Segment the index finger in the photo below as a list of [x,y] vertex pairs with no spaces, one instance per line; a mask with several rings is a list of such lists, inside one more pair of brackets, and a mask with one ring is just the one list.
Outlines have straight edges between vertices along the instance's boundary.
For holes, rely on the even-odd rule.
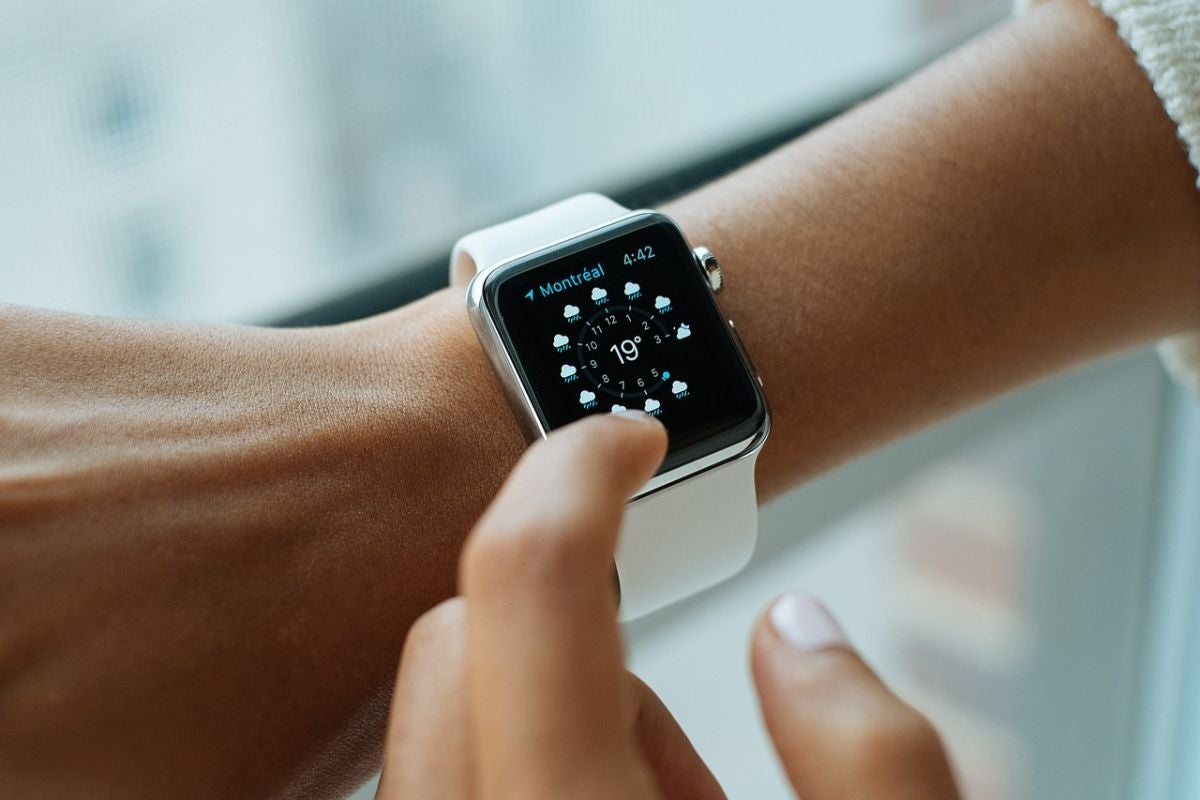
[[622,644],[615,614],[612,558],[626,500],[653,475],[666,450],[664,427],[648,416],[605,415],[586,419],[554,433],[528,451],[468,540],[462,561],[461,584],[468,605],[468,679],[480,785],[502,790],[508,797],[560,792],[613,760],[632,756],[628,738],[630,698],[624,683]]

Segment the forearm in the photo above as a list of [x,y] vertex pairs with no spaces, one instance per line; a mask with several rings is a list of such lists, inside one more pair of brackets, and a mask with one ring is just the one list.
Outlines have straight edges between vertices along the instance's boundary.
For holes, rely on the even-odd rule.
[[760,487],[769,495],[881,441],[1071,363],[1200,324],[1200,209],[1193,171],[1152,88],[1106,19],[1082,3],[1058,3],[1002,28],[813,134],[669,207],[690,236],[721,255],[728,276],[721,305],[735,321],[764,379],[776,426],[759,465]]
[[[775,424],[758,466],[760,492],[767,498],[853,454],[986,398],[1074,363],[1200,325],[1200,199],[1193,171],[1152,87],[1107,19],[1082,2],[1059,2],[996,30],[895,88],[787,147],[665,207],[693,241],[718,252],[726,271],[720,306],[734,321],[763,378]],[[472,414],[507,414],[498,394],[476,394]],[[459,292],[434,299],[466,329]],[[451,363],[483,358],[473,343],[445,357]]]
[[436,360],[437,349],[468,344],[441,308],[422,302],[404,310],[387,328],[292,331],[105,320],[0,306],[0,796],[294,796],[302,785],[322,797],[373,770],[398,653],[409,625],[422,611],[455,591],[454,564],[469,522],[491,497],[521,445],[510,418],[445,415],[449,397],[468,398],[493,378],[486,364],[468,359],[452,368]]

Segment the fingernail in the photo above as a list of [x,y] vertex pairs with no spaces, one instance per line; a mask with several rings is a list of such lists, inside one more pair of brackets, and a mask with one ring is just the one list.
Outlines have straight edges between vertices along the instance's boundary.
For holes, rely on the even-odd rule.
[[641,423],[654,422],[658,422],[651,415],[640,409],[622,409],[622,410],[611,412],[611,416]]
[[794,648],[801,650],[815,650],[830,646],[848,644],[842,629],[821,603],[811,596],[798,592],[785,595],[778,599],[769,611],[769,618],[777,633]]

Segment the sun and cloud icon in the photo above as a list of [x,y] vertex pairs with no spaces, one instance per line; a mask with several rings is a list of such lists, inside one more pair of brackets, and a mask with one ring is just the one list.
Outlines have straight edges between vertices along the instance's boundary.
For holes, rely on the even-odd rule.
[[644,410],[648,413],[652,414],[658,411],[662,405],[657,399],[651,398],[647,398],[644,404]]
[[670,310],[671,300],[668,296],[659,295],[655,297],[654,305],[657,311],[662,311]]
[[594,302],[599,303],[607,302],[608,297],[608,293],[606,289],[597,286],[592,289],[591,298]]
[[629,298],[634,299],[640,296],[641,292],[641,288],[639,284],[635,282],[630,281],[625,283],[624,288],[624,294]]
[[553,338],[553,347],[557,350],[562,351],[566,349],[569,343],[569,340],[567,336],[562,334],[556,334]]
[[594,392],[585,389],[580,392],[579,399],[580,404],[587,408],[594,406],[596,401],[596,396]]
[[676,338],[680,340],[688,338],[691,334],[690,326],[687,324],[680,324],[676,331]]
[[565,364],[561,366],[560,375],[563,379],[569,382],[577,378],[577,368],[569,364]]
[[688,390],[688,384],[683,381],[675,380],[672,384],[671,389],[672,393],[679,397],[687,396]]
[[579,317],[580,313],[579,307],[573,304],[568,304],[564,306],[563,315],[565,319],[572,320]]

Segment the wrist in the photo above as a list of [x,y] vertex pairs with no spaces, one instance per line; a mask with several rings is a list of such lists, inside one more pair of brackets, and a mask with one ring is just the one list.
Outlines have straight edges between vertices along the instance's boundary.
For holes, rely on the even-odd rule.
[[363,364],[369,396],[387,398],[385,403],[367,411],[373,420],[369,427],[387,431],[386,440],[406,491],[413,495],[413,502],[440,525],[465,534],[526,446],[494,373],[467,319],[461,288],[450,287],[397,310],[338,328],[344,355]]

